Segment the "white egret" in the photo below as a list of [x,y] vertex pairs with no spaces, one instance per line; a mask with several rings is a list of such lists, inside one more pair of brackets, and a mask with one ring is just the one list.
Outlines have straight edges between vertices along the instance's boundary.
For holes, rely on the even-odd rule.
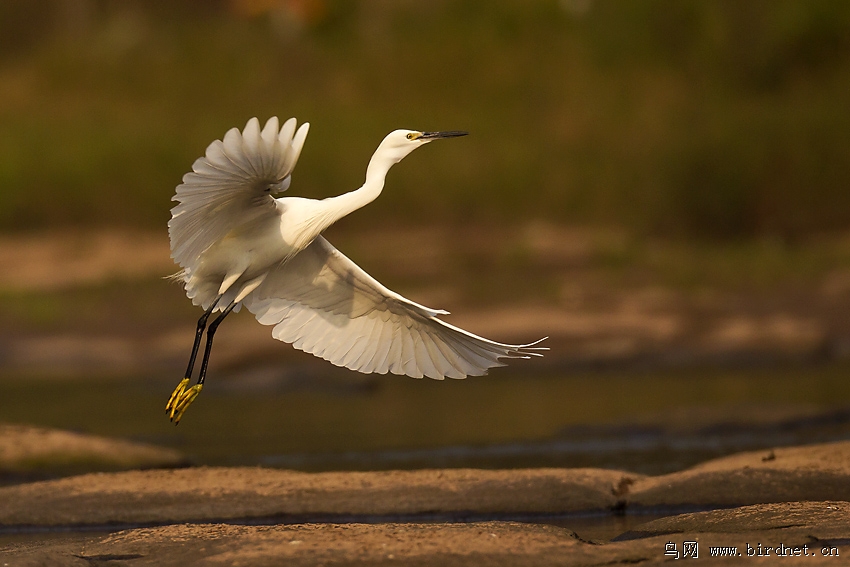
[[[388,170],[418,147],[437,139],[464,136],[466,132],[393,131],[383,139],[369,162],[363,187],[342,195],[320,200],[293,197],[273,198],[272,194],[287,190],[309,128],[308,122],[297,129],[294,117],[281,126],[275,116],[261,129],[257,118],[250,119],[242,132],[233,127],[222,139],[213,142],[176,189],[169,229],[172,257],[183,269],[173,277],[182,282],[189,298],[205,310],[197,325],[194,343],[185,376],[170,397],[165,410],[176,424],[203,388],[215,331],[224,318],[244,305],[263,324],[273,326],[273,337],[338,365],[365,373],[378,372],[439,379],[485,374],[489,368],[504,365],[499,359],[541,356],[538,342],[516,345],[493,342],[453,326],[437,318],[448,312],[424,307],[382,286],[321,236],[322,232],[336,221],[376,199],[382,191]],[[217,310],[222,313],[210,324],[197,384],[188,388],[207,319]]]

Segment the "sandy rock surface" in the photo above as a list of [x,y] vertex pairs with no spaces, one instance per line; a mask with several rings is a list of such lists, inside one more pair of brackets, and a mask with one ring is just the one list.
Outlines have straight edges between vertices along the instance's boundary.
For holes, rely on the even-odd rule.
[[400,471],[307,473],[282,470],[245,467],[235,468],[200,467],[176,470],[156,470],[90,474],[63,479],[0,488],[0,525],[71,525],[138,524],[278,517],[377,516],[429,514],[560,514],[569,512],[610,510],[617,502],[617,490],[642,475],[595,469],[534,469],[502,471],[462,469]]
[[850,500],[850,442],[844,441],[798,447],[791,447],[741,453],[705,462],[689,469],[665,475],[639,479],[630,487],[626,500],[629,507],[642,506],[650,507],[687,505],[706,507],[716,507],[777,502],[800,501]]
[[68,431],[23,425],[0,424],[0,474],[36,472],[54,469],[83,471],[94,470],[108,470],[178,466],[184,462],[182,455],[175,450],[139,443],[90,435],[80,434]]
[[[850,500],[847,495],[850,441],[737,454],[708,462],[675,474],[650,477],[603,469],[447,470],[311,473],[259,468],[197,468],[99,473],[0,488],[0,563],[1,567],[122,565],[127,567],[205,565],[251,566],[280,565],[656,565],[698,555],[699,565],[740,565],[741,561],[787,565],[840,565],[850,563]],[[584,538],[564,527],[583,513],[640,515],[649,507],[666,516],[634,526],[612,540]],[[122,531],[109,534],[75,531],[83,527]],[[681,514],[681,510],[699,505],[708,510]],[[39,535],[33,529],[64,528]],[[524,515],[528,521],[510,521]]]
[[[774,504],[677,516],[649,523],[627,534],[631,539],[601,544],[584,541],[567,529],[554,526],[508,522],[451,523],[310,524],[255,526],[219,524],[184,524],[135,529],[69,543],[7,548],[3,557],[8,566],[63,565],[75,566],[102,565],[154,566],[215,565],[241,566],[312,565],[514,565],[519,566],[656,565],[680,558],[699,558],[699,565],[740,564],[742,557],[752,556],[756,561],[769,564],[782,555],[782,565],[845,565],[850,554],[850,541],[840,538],[850,530],[846,502]],[[684,541],[698,544],[685,554]],[[717,557],[719,547],[727,556]]]
[[[842,501],[823,502],[798,502],[763,504],[704,512],[680,514],[648,522],[617,537],[619,541],[669,534],[698,533],[727,534],[742,534],[758,532],[776,532],[776,536],[783,536],[789,543],[791,536],[796,541],[819,541],[823,542],[842,541],[846,544],[850,543],[850,502]],[[767,543],[762,534],[760,541]]]
[[141,566],[225,565],[230,566],[333,565],[577,565],[631,563],[652,555],[662,556],[657,543],[652,541],[632,541],[603,547],[582,542],[568,530],[559,527],[505,522],[487,522],[464,524],[307,524],[288,526],[239,526],[218,524],[180,525],[124,531],[100,539],[46,549],[16,550],[4,558],[16,567],[50,564],[86,567],[97,562]]

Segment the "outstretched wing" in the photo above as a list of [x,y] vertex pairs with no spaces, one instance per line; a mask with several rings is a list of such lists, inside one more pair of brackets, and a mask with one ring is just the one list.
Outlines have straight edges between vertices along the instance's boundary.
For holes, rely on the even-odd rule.
[[252,118],[241,133],[236,127],[228,131],[222,140],[217,140],[208,146],[205,156],[196,160],[192,167],[193,171],[185,175],[172,200],[180,203],[172,209],[172,217],[168,224],[173,259],[184,268],[191,268],[199,256],[214,243],[222,239],[229,231],[245,224],[254,222],[266,215],[275,215],[275,206],[271,193],[288,189],[290,177],[302,149],[309,127],[307,122],[296,131],[296,119],[290,118],[280,129],[277,117],[271,117],[260,131],[258,118]]
[[303,251],[268,274],[264,282],[243,301],[261,324],[274,325],[273,337],[338,365],[362,372],[405,374],[417,378],[425,376],[436,379],[453,378],[485,374],[489,368],[502,365],[501,358],[527,358],[541,355],[536,342],[526,345],[512,345],[493,342],[450,325],[437,318],[443,311],[433,310],[413,302],[386,288],[319,236]]

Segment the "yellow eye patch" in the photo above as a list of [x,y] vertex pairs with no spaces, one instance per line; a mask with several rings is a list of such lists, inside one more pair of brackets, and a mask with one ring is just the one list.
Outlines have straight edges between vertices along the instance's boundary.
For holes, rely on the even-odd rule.
[[415,140],[421,137],[422,136],[422,132],[411,132],[406,135],[407,139],[410,140]]

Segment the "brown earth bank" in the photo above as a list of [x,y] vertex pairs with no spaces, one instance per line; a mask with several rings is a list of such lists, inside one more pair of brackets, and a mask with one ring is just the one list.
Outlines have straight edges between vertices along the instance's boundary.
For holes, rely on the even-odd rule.
[[172,467],[185,465],[186,461],[178,451],[147,444],[133,442],[56,429],[24,425],[0,424],[0,478],[55,476],[59,470],[63,473],[131,469]]
[[[417,302],[455,312],[446,320],[485,336],[508,342],[527,342],[549,335],[550,353],[533,368],[610,364],[695,364],[847,358],[850,350],[850,276],[843,262],[846,242],[817,243],[815,252],[790,252],[757,245],[719,252],[708,252],[685,246],[638,244],[620,233],[540,223],[517,227],[417,227],[334,234],[333,240],[378,279]],[[197,315],[179,289],[161,278],[175,271],[165,232],[145,233],[115,230],[60,234],[48,233],[0,237],[0,261],[11,268],[0,275],[0,289],[11,306],[0,320],[0,369],[27,374],[110,374],[172,369],[182,365]],[[219,363],[251,367],[253,359],[294,356],[250,316],[234,316],[223,329],[216,352]],[[83,314],[74,305],[86,305]]]
[[831,499],[850,500],[850,442],[843,441],[798,447],[784,447],[736,454],[708,461],[685,470],[670,474],[638,479],[631,488],[627,497],[627,505],[635,507],[659,507],[680,505],[684,503],[695,506],[719,507],[746,504]]
[[512,515],[521,514],[554,515],[576,512],[611,510],[617,506],[620,491],[642,475],[599,469],[533,469],[511,470],[449,469],[399,471],[306,473],[253,467],[200,467],[175,470],[130,471],[123,473],[99,473],[0,488],[0,526],[54,526],[163,523],[276,518],[282,519],[376,517],[445,515],[462,517],[468,515]]
[[271,518],[353,518],[407,516],[442,514],[447,516],[527,514],[549,516],[577,513],[660,509],[664,510],[728,507],[782,502],[840,500],[850,501],[850,441],[749,452],[716,459],[679,472],[654,477],[604,469],[516,469],[512,470],[444,469],[394,471],[309,473],[254,467],[197,467],[180,469],[96,473],[0,488],[0,526],[57,526],[228,521]]
[[695,558],[706,564],[736,564],[744,557],[769,564],[781,556],[783,565],[846,564],[850,552],[848,502],[805,502],[755,506],[677,516],[644,525],[626,534],[633,539],[601,544],[582,540],[571,530],[554,526],[507,522],[444,523],[316,524],[249,526],[224,524],[183,524],[134,529],[69,543],[12,546],[2,550],[4,566],[15,567],[50,565],[86,566],[91,565],[161,566],[210,565],[248,566],[285,565],[562,565],[567,566],[659,564],[682,558]]
[[[259,468],[198,468],[100,473],[0,488],[0,525],[6,534],[63,529],[72,534],[84,526],[106,530],[129,528],[111,535],[35,538],[8,544],[0,550],[5,565],[279,565],[363,565],[386,564],[423,565],[581,565],[654,564],[697,555],[708,564],[739,563],[742,557],[768,563],[781,556],[784,565],[845,564],[850,553],[850,441],[737,454],[709,461],[677,473],[653,477],[603,469],[445,470],[309,473]],[[591,540],[563,527],[578,514],[645,514],[648,510],[661,517],[629,529],[614,540]],[[521,515],[526,521],[509,521]]]

